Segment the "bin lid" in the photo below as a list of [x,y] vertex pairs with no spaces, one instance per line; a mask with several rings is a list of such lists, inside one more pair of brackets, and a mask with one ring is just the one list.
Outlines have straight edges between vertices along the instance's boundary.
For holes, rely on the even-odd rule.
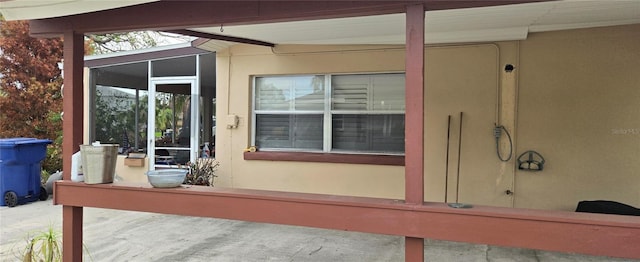
[[18,143],[22,141],[33,140],[35,140],[35,138],[24,138],[20,137],[22,138],[10,138],[0,139],[0,146],[7,147],[12,147]]
[[41,144],[39,143],[49,144],[53,142],[50,140],[45,139],[27,138],[8,138],[4,139],[0,139],[0,147],[15,147],[16,145],[31,144]]

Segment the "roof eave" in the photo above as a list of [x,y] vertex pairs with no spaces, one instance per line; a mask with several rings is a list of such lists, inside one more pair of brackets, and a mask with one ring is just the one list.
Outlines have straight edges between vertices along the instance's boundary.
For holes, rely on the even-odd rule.
[[[35,36],[48,36],[59,35],[66,31],[73,31],[77,33],[96,33],[147,30],[172,30],[217,25],[229,25],[292,21],[387,14],[404,12],[407,5],[418,4],[424,4],[427,10],[438,10],[539,2],[546,0],[512,0],[496,1],[476,0],[454,1],[422,0],[424,1],[295,1],[289,2],[285,5],[277,1],[162,1],[121,8],[54,18],[31,20],[31,34]],[[188,19],[179,14],[189,14]]]

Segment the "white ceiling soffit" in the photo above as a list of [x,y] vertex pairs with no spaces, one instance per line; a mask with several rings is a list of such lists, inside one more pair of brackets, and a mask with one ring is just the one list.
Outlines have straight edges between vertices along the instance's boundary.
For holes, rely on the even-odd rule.
[[207,41],[195,47],[209,51],[214,52],[226,49],[235,44],[236,43],[224,41]]
[[530,27],[530,32],[552,31],[557,30],[585,28],[593,27],[610,26],[629,24],[636,24],[640,23],[640,0],[636,0],[582,1],[572,0],[574,1],[566,1],[559,3],[559,7],[551,9],[546,15]]
[[159,0],[0,0],[0,11],[6,20],[26,20],[65,16],[117,8],[151,2]]
[[[567,0],[546,2],[476,8],[434,11],[426,12],[425,27],[425,40],[427,44],[519,40],[526,39],[528,32],[535,32],[640,23],[640,0]],[[405,44],[405,21],[404,14],[386,15],[276,23],[232,26],[224,26],[222,33],[220,27],[192,28],[191,30],[215,34],[245,38],[280,44]]]

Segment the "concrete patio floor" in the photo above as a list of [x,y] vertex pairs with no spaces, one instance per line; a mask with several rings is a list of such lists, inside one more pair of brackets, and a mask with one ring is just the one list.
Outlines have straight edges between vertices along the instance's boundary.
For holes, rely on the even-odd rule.
[[[85,261],[352,261],[404,261],[403,237],[393,236],[256,223],[228,220],[89,208],[84,208],[84,242],[92,260]],[[0,206],[0,261],[21,261],[19,257],[29,235],[47,229],[50,224],[61,231],[62,206],[53,206],[50,199],[10,208]],[[559,261],[640,261],[521,249],[430,240],[425,240],[425,261]]]

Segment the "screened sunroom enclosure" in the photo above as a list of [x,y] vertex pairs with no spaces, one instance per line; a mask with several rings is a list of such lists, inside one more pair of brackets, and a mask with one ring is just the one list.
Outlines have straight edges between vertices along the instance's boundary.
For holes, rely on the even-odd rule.
[[119,153],[125,155],[132,152],[145,153],[148,158],[148,168],[151,169],[183,165],[200,157],[213,157],[215,137],[215,54],[191,47],[176,47],[158,51],[134,51],[121,54],[87,57],[84,64],[89,68],[89,83],[88,87],[89,101],[89,142],[98,141],[102,143],[120,144]]

